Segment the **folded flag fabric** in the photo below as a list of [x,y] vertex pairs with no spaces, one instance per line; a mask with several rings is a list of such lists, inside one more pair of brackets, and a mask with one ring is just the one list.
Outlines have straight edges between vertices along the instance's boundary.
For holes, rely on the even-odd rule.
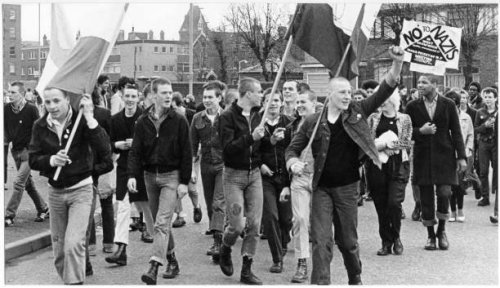
[[52,3],[51,10],[52,14],[50,48],[45,67],[36,89],[42,96],[45,87],[54,87],[65,91],[71,95],[71,102],[75,109],[82,94],[86,93],[91,94],[98,76],[110,54],[117,37],[123,19],[128,7],[128,3],[98,3],[90,4],[70,3],[72,4]]
[[308,3],[306,4],[297,4],[296,11],[290,28],[287,36],[293,35],[295,44],[315,58],[328,69],[335,73],[340,65],[342,57],[350,41],[351,43],[339,75],[351,80],[358,75],[358,68],[359,62],[368,42],[371,30],[381,5],[377,3],[346,3],[330,4]]

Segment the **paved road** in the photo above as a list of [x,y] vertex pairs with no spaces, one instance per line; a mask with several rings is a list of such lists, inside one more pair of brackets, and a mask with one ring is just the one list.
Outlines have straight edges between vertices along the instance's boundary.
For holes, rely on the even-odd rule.
[[[420,222],[414,222],[409,219],[402,220],[402,239],[405,249],[403,256],[388,256],[382,257],[375,254],[380,244],[375,210],[371,201],[359,209],[359,226],[358,230],[363,266],[363,284],[376,285],[499,285],[498,260],[498,227],[488,222],[493,206],[477,207],[473,196],[470,192],[465,198],[466,223],[448,223],[447,230],[450,246],[450,251],[425,251],[426,231]],[[191,284],[195,285],[208,284],[238,285],[241,260],[239,254],[241,243],[239,239],[233,250],[235,273],[232,277],[226,277],[205,253],[212,239],[202,234],[208,226],[205,214],[201,223],[195,224],[189,214],[187,227],[173,229],[177,245],[176,252],[182,273],[174,280],[159,279],[157,284]],[[94,268],[94,275],[86,279],[86,284],[141,285],[140,276],[147,268],[151,244],[146,244],[139,241],[140,236],[139,232],[130,232],[131,243],[128,250],[128,266],[118,267],[107,264],[104,260],[105,255],[100,251],[96,257],[91,258]],[[61,284],[53,265],[53,257],[50,248],[7,262],[5,268],[5,284]],[[261,239],[255,259],[254,272],[268,285],[289,285],[296,264],[293,252],[289,252],[285,260],[283,274],[270,274],[268,269],[272,263],[267,241]],[[331,268],[333,285],[344,285],[348,282],[339,251],[335,249]],[[408,189],[404,208],[408,217],[412,210],[413,202],[410,189]],[[192,207],[188,200],[184,198],[184,208],[191,212]]]

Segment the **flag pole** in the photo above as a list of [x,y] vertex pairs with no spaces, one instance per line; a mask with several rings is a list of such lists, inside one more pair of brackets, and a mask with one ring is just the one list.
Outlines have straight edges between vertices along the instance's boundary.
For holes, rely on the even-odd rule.
[[[71,131],[70,136],[66,145],[64,149],[65,153],[67,154],[69,150],[77,130],[78,126],[83,114],[83,110],[84,109],[80,108],[79,112],[75,121],[75,123]],[[62,169],[62,166],[58,166],[58,168],[57,168],[53,178],[54,181],[58,181],[57,180]]]
[[[301,159],[301,162],[304,162],[309,149],[311,149],[312,143],[315,137],[315,135],[319,126],[319,124],[324,113],[327,109],[326,108],[328,104],[328,97],[327,97],[322,108],[319,116],[317,120],[314,128],[310,138],[307,145],[304,150],[307,152],[302,153]],[[347,46],[341,59],[341,61],[339,67],[338,67],[334,77],[335,78],[339,76],[344,63],[348,53],[351,46],[351,42],[349,42]]]
[[[284,54],[281,61],[279,69],[275,78],[274,81],[270,95],[271,98],[275,93],[283,71],[289,51],[293,42],[293,37],[291,34],[290,36],[285,49]],[[270,98],[265,107],[265,108],[261,122],[258,126],[263,126],[265,122],[268,111],[270,104],[271,100]]]

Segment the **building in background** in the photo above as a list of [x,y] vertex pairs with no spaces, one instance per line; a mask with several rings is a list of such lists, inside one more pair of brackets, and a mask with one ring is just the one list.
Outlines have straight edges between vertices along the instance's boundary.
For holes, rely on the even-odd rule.
[[2,4],[3,36],[3,84],[4,90],[7,89],[9,83],[18,80],[21,74],[21,65],[20,61],[21,57],[21,5]]

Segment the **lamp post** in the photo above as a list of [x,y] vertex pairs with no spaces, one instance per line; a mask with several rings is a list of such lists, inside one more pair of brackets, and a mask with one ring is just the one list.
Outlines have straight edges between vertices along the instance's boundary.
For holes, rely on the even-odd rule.
[[241,63],[243,63],[247,64],[249,62],[246,60],[241,60],[239,61],[238,62],[238,80],[240,79]]

